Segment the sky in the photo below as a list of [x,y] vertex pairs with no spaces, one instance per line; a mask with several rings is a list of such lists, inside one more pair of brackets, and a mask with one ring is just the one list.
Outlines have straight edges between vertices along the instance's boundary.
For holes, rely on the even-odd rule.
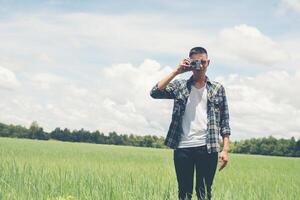
[[[211,80],[219,81],[225,88],[230,116],[231,140],[236,140],[272,136],[279,138],[300,138],[300,60],[300,0],[273,0],[261,1],[255,0],[233,1],[181,1],[177,0],[127,1],[81,1],[77,0],[21,1],[0,0],[0,122],[10,124],[18,124],[29,127],[32,121],[36,121],[47,131],[51,131],[57,127],[75,129],[98,130],[106,134],[113,131],[123,134],[150,135],[166,136],[171,119],[173,100],[167,99],[152,99],[149,94],[152,87],[175,69],[181,59],[187,57],[190,49],[196,46],[206,47],[211,61],[206,74]],[[193,72],[187,72],[174,78],[188,78]]]

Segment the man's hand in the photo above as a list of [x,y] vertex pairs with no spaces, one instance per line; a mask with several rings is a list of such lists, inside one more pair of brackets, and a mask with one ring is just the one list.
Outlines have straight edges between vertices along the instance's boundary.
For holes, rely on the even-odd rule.
[[183,59],[182,59],[174,71],[177,75],[188,71],[192,71],[192,70],[189,65],[190,63],[191,62],[187,59],[185,58]]
[[220,152],[219,155],[219,161],[221,165],[219,169],[220,172],[227,164],[228,162],[228,151],[224,150]]

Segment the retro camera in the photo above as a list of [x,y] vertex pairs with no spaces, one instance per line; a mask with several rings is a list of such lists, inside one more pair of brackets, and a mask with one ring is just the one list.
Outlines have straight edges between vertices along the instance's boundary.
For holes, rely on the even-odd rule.
[[205,62],[206,61],[196,60],[188,58],[187,60],[191,61],[190,62],[189,66],[191,69],[200,70],[203,64],[204,66]]

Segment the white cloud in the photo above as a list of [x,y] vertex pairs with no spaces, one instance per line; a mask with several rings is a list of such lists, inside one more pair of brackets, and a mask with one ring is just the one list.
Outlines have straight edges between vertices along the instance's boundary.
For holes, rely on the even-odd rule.
[[283,6],[284,4],[286,8],[291,9],[299,13],[300,13],[300,1],[298,0],[282,0]]
[[15,89],[15,88],[20,86],[20,84],[15,75],[14,72],[1,66],[0,67],[0,89]]
[[291,62],[293,54],[284,46],[279,42],[274,41],[269,37],[265,35],[255,27],[244,24],[232,27],[226,28],[220,31],[218,38],[213,46],[214,47],[218,57],[222,60],[232,64],[233,63],[239,63],[239,66],[244,64],[255,66],[262,66],[270,68],[280,68],[285,67],[286,64]]
[[149,92],[154,83],[166,74],[171,72],[171,68],[167,66],[163,67],[156,61],[149,59],[145,59],[145,61],[137,66],[127,63],[113,65],[100,70],[99,75],[101,78],[98,80],[91,79],[89,83],[89,87],[84,87],[74,81],[64,79],[60,76],[48,73],[40,73],[33,75],[24,81],[24,92],[19,92],[10,96],[5,96],[0,107],[3,112],[1,116],[0,121],[19,124],[29,125],[31,121],[36,120],[48,131],[53,130],[56,126],[67,127],[73,129],[85,128],[89,130],[97,129],[101,131],[108,132],[114,130],[124,133],[147,134],[159,134],[164,135],[165,128],[170,120],[172,101],[152,101]]
[[35,87],[42,89],[50,89],[50,87],[55,87],[55,85],[61,84],[65,81],[64,78],[54,74],[46,73],[37,73],[39,74],[35,74],[31,77],[30,78]]
[[126,53],[124,53],[124,48],[129,54],[129,51],[144,51],[176,53],[181,52],[183,48],[187,49],[197,41],[207,39],[205,31],[197,30],[189,30],[181,29],[179,32],[173,24],[161,22],[161,18],[166,17],[161,15],[149,15],[145,14],[138,17],[135,15],[111,15],[83,13],[54,14],[50,13],[35,14],[18,17],[7,20],[0,23],[0,29],[2,37],[0,50],[2,49],[12,53],[17,52],[24,52],[24,55],[39,61],[44,65],[49,63],[53,64],[59,59],[63,59],[59,56],[63,54],[70,58],[69,52],[73,56],[83,49],[88,48],[96,48],[104,53],[119,53],[126,58]]
[[271,135],[278,137],[290,138],[292,136],[300,137],[300,97],[298,97],[297,93],[300,89],[299,83],[300,79],[300,73],[299,69],[295,74],[290,74],[282,70],[275,70],[260,74],[254,77],[241,77],[235,74],[228,77],[218,77],[215,79],[222,82],[225,86],[228,97],[233,133],[239,138],[261,137]]
[[[253,66],[282,69],[285,64],[294,69],[294,64],[299,62],[300,58],[298,54],[299,48],[294,42],[297,37],[291,38],[271,38],[255,27],[245,24],[241,24],[220,30],[216,29],[212,30],[195,27],[186,27],[183,21],[177,20],[176,24],[168,23],[164,21],[168,16],[160,14],[120,15],[113,15],[82,13],[71,13],[61,14],[43,13],[11,18],[0,23],[1,44],[0,51],[2,57],[13,62],[21,63],[24,68],[36,71],[41,66],[45,69],[54,69],[58,70],[62,67],[70,72],[83,69],[82,64],[90,64],[84,55],[93,54],[92,58],[97,58],[96,53],[105,60],[131,60],[144,58],[144,55],[175,55],[179,58],[186,56],[191,47],[199,45],[205,46],[213,57],[218,63],[226,63],[230,66]],[[20,58],[16,62],[15,58]]]

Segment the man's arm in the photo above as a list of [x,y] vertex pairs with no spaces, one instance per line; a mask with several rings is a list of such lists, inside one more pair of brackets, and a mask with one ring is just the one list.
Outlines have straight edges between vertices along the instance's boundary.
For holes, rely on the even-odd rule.
[[221,89],[222,101],[220,109],[220,133],[223,139],[223,148],[219,155],[218,154],[220,161],[221,165],[220,166],[219,171],[221,170],[227,165],[228,161],[229,142],[229,137],[231,134],[231,132],[229,124],[229,113],[227,99],[223,85],[222,84]]
[[174,71],[173,71],[163,79],[154,85],[150,92],[150,96],[153,98],[158,99],[175,99],[176,95],[175,93],[177,89],[179,86],[179,80],[175,80],[171,82],[170,82],[173,78],[179,74],[189,71],[193,70],[192,69],[189,64],[190,64],[190,61],[191,60],[183,58],[185,59],[182,59]]
[[220,129],[221,127],[220,133],[223,139],[223,150],[228,151],[229,151],[229,137],[231,134],[231,129],[229,123],[229,112],[227,99],[225,89],[223,85],[221,87],[221,92],[223,100],[221,105],[220,114]]
[[150,92],[150,96],[153,98],[158,99],[174,99],[175,97],[175,90],[177,89],[178,85],[178,81],[177,79],[171,82],[170,81],[177,75],[176,71],[173,71],[173,72],[169,74],[163,79],[155,84],[152,88]]
[[225,135],[223,138],[223,151],[229,152],[229,135]]

